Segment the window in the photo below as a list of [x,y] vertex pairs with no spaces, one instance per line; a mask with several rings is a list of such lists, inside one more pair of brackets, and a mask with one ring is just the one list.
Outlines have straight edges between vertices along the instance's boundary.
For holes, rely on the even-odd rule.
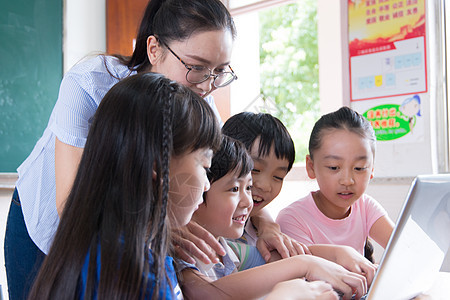
[[239,77],[238,81],[231,86],[230,111],[232,115],[241,111],[269,112],[278,118],[286,125],[294,141],[296,149],[296,162],[304,162],[310,133],[313,125],[320,113],[319,100],[319,76],[317,38],[317,0],[300,0],[298,1],[261,1],[267,3],[272,2],[272,6],[263,7],[260,1],[252,5],[246,3],[256,1],[246,1],[245,6],[235,7],[231,6],[235,1],[230,1],[230,10],[234,17],[237,28],[238,35],[233,54],[233,66]]

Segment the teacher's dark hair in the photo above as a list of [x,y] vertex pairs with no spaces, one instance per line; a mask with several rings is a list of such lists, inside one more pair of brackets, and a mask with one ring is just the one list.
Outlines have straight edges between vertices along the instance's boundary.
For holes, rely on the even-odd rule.
[[161,44],[168,45],[173,41],[184,41],[194,34],[200,32],[222,30],[227,30],[231,32],[234,39],[236,35],[236,30],[234,22],[229,12],[220,0],[151,0],[148,4],[141,22],[136,40],[135,49],[131,57],[121,57],[122,63],[128,66],[129,70],[135,70],[138,72],[144,71],[149,69],[150,65],[147,55],[147,38],[152,35],[157,37]]

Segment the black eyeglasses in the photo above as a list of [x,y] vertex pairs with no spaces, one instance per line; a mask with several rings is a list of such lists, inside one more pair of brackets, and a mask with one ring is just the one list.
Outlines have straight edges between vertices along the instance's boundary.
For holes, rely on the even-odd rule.
[[186,68],[188,70],[186,74],[186,79],[189,83],[196,84],[201,83],[207,80],[211,77],[215,78],[213,79],[213,85],[217,88],[223,87],[228,85],[238,78],[232,69],[230,65],[228,65],[229,71],[219,72],[215,74],[215,73],[205,66],[201,66],[189,65],[184,62],[171,48],[165,45],[168,49]]

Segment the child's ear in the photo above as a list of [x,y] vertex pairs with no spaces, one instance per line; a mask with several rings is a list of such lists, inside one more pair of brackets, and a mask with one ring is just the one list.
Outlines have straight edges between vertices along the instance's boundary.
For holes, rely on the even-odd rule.
[[375,178],[374,177],[374,167],[372,167],[370,178],[371,179]]
[[310,179],[314,179],[316,178],[314,170],[314,163],[310,155],[306,155],[306,169],[308,176]]

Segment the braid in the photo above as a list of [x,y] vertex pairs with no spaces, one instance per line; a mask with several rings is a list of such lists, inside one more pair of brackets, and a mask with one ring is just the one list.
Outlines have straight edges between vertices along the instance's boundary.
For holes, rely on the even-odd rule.
[[[167,207],[169,195],[169,164],[172,151],[172,115],[173,93],[162,89],[161,92],[165,95],[161,95],[161,98],[165,99],[163,106],[162,123],[162,143],[161,148],[162,152],[161,161],[162,186],[160,192],[160,210],[159,214],[162,218],[158,218],[159,222],[152,225],[156,227],[155,241],[159,241],[157,243],[153,243],[152,246],[153,250],[158,253],[158,257],[161,259],[161,264],[156,263],[152,266],[157,268],[159,264],[160,271],[165,269],[164,258],[167,250],[165,246],[170,239],[168,235],[167,223],[166,222]],[[157,277],[155,286],[159,286],[162,282],[165,272],[159,272],[159,276]],[[158,297],[159,292],[157,288],[156,293],[156,297]]]
[[170,157],[172,150],[172,104],[172,100],[173,94],[171,92],[164,103],[163,112],[163,123],[162,130],[163,128],[162,141],[162,154],[163,152],[162,161],[162,208],[161,215],[166,215],[166,206],[168,200],[169,184],[169,165]]

